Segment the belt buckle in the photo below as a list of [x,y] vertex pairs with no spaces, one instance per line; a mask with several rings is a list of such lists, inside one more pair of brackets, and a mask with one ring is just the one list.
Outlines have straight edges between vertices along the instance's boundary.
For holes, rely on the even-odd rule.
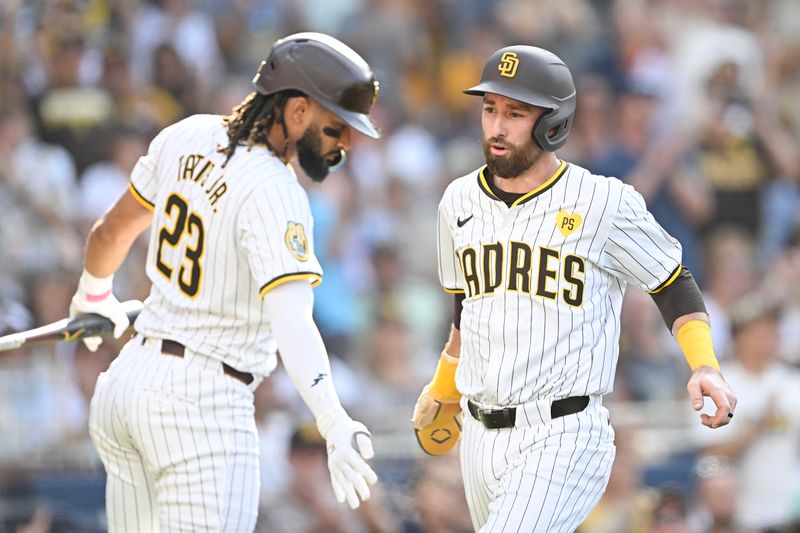
[[510,428],[514,427],[515,422],[512,409],[506,408],[500,409],[479,409],[478,414],[480,422],[488,429],[497,429]]

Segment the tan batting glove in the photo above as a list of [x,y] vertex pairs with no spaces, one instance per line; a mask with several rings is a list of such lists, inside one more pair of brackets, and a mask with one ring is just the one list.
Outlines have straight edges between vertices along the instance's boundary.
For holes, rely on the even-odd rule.
[[459,441],[463,424],[463,415],[459,401],[442,403],[431,396],[429,386],[425,386],[415,406],[412,422],[417,440],[422,450],[431,455],[442,455],[451,451]]
[[[112,293],[113,275],[105,278],[98,278],[84,270],[80,278],[76,294],[73,296],[69,310],[71,318],[88,313],[95,313],[109,319],[114,325],[113,337],[118,339],[129,326],[130,322],[124,308]],[[90,351],[95,352],[103,341],[100,336],[84,338],[84,343]]]
[[351,419],[342,408],[328,410],[316,419],[317,427],[327,444],[328,462],[332,486],[337,500],[341,503],[347,502],[352,509],[358,508],[361,501],[366,501],[371,495],[369,487],[377,482],[377,476],[366,461],[374,456],[370,433],[364,425]]
[[430,384],[427,384],[423,389],[415,405],[411,421],[414,429],[421,429],[429,425],[434,419],[440,403],[432,398],[429,392]]
[[441,354],[435,375],[431,382],[424,387],[416,403],[412,418],[412,424],[415,429],[421,429],[430,424],[435,416],[440,404],[454,404],[460,402],[461,396],[455,385],[455,374],[459,358],[447,353],[447,345]]

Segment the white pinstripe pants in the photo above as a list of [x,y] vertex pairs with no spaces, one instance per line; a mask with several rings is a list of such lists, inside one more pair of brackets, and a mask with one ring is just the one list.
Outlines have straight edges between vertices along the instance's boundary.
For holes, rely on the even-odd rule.
[[220,364],[186,350],[185,358],[160,354],[159,343],[142,344],[138,336],[128,343],[108,370],[99,376],[90,407],[90,433],[107,472],[106,504],[109,532],[167,532],[178,531],[251,532],[255,526],[260,485],[258,440],[254,417],[253,395],[243,383],[223,374]]
[[614,432],[609,423],[608,412],[600,403],[593,401],[584,411],[529,427],[494,430],[487,429],[465,410],[464,428],[460,450],[466,497],[474,529],[483,533],[518,532],[533,533],[573,533],[599,500],[606,487],[615,454]]

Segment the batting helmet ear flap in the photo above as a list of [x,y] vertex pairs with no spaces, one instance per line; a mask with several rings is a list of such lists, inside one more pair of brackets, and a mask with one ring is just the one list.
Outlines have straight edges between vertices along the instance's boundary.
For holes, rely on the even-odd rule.
[[565,144],[570,133],[574,117],[574,113],[569,113],[565,118],[563,110],[551,109],[542,113],[537,119],[532,129],[532,138],[540,149],[552,152],[557,150]]

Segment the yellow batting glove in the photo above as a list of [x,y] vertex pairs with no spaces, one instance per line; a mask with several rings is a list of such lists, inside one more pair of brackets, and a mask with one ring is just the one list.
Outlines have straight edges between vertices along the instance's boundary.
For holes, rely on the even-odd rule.
[[445,348],[440,358],[434,378],[423,390],[415,405],[412,421],[418,442],[423,451],[431,455],[439,455],[449,452],[459,440],[461,432],[461,409],[459,403],[461,396],[455,385],[455,373],[459,358],[448,354]]

